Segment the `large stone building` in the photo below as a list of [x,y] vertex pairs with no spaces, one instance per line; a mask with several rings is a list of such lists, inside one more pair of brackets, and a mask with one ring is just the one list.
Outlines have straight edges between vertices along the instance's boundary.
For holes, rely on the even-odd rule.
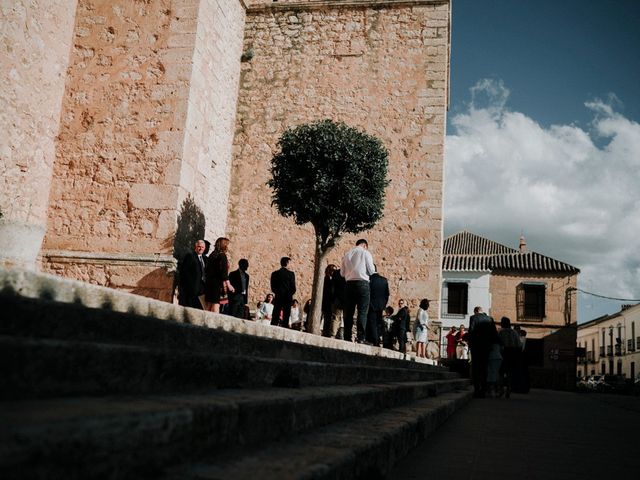
[[[0,94],[2,177],[0,192],[0,253],[3,265],[38,265],[45,271],[170,301],[173,246],[181,208],[189,197],[206,217],[206,237],[230,236],[232,261],[246,256],[251,264],[254,302],[268,290],[268,275],[282,255],[293,256],[303,298],[310,294],[313,247],[312,232],[278,216],[269,203],[268,168],[280,134],[289,126],[324,118],[339,119],[380,137],[390,152],[390,175],[385,214],[380,224],[366,235],[379,268],[390,280],[394,291],[413,300],[423,297],[439,299],[442,231],[443,151],[448,93],[451,1],[445,0],[312,0],[293,2],[226,0],[92,0],[35,2],[20,0],[2,4]],[[345,236],[338,250],[343,252],[355,239]]]

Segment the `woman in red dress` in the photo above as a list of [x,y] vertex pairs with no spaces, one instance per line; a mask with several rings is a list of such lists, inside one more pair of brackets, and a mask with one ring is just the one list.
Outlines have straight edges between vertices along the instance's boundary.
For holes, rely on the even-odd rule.
[[457,331],[456,327],[451,327],[450,332],[446,335],[447,347],[447,359],[456,359]]

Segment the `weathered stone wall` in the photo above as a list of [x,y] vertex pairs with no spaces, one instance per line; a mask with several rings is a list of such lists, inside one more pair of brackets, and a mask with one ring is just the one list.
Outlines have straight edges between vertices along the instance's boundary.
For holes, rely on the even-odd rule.
[[[295,226],[291,220],[281,218],[271,206],[271,192],[266,185],[270,161],[281,133],[288,127],[314,120],[329,118],[346,122],[381,138],[391,154],[385,216],[375,229],[357,236],[367,237],[379,271],[389,279],[393,301],[402,295],[414,303],[425,296],[432,300],[431,318],[438,319],[441,268],[443,158],[449,55],[449,3],[424,1],[398,4],[375,2],[352,2],[349,8],[339,6],[337,2],[310,2],[306,5],[269,4],[248,8],[245,35],[245,51],[252,50],[254,57],[242,65],[229,217],[232,262],[244,256],[249,259],[253,282],[251,302],[259,301],[269,289],[269,273],[275,270],[282,255],[292,256],[299,285],[298,299],[304,300],[310,296],[313,262],[313,236],[310,229]],[[355,243],[356,236],[345,236],[333,254],[332,262],[339,263],[342,254]]]
[[0,208],[3,218],[0,222],[0,262],[33,266],[44,235],[54,155],[54,139],[57,134],[66,73],[71,47],[76,0],[16,0],[0,3],[0,131]]
[[45,249],[99,252],[171,253],[170,237],[174,229],[189,83],[193,53],[193,39],[187,47],[181,33],[174,33],[176,22],[186,23],[188,19],[177,20],[170,0],[159,0],[151,3],[125,0],[109,1],[80,0],[75,27],[74,49],[67,80],[50,203],[48,228]]
[[[530,338],[542,338],[558,328],[565,325],[565,296],[567,287],[577,287],[577,275],[549,274],[533,274],[529,276],[524,276],[520,273],[509,273],[493,272],[490,279],[491,303],[491,315],[498,321],[503,315],[508,317],[517,324],[516,288],[521,282],[544,282],[546,286],[545,309],[546,317],[543,322],[527,322],[524,327]],[[571,295],[571,323],[577,323],[577,310],[576,295]]]
[[[75,28],[75,44],[67,81],[50,204],[48,229],[43,254],[45,269],[63,275],[168,300],[172,281],[169,273],[177,216],[182,201],[190,192],[213,226],[226,212],[226,197],[244,16],[243,8],[238,0],[158,0],[153,2],[124,0],[80,0]],[[217,169],[211,167],[214,158],[217,162]]]
[[225,234],[231,169],[232,152],[240,71],[240,62],[243,44],[245,10],[238,0],[201,0],[196,29],[185,31],[187,35],[196,34],[193,67],[191,75],[181,179],[180,201],[190,193],[206,215],[206,237],[212,241]]

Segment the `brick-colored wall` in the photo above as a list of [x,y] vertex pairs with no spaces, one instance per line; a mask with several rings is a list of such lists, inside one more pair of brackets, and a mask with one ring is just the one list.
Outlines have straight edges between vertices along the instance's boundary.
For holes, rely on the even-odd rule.
[[[48,229],[43,252],[43,267],[55,273],[169,300],[171,277],[167,270],[170,265],[177,217],[182,200],[190,193],[207,217],[208,231],[214,234],[223,231],[225,216],[244,19],[244,8],[238,0],[160,0],[149,2],[122,0],[80,0],[75,27],[74,48],[66,85],[50,203]],[[89,253],[104,254],[99,259]]]
[[[40,247],[45,227],[54,154],[54,140],[58,132],[62,99],[71,46],[76,0],[50,0],[46,1],[14,0],[0,4],[0,131],[0,210],[3,215],[2,233],[0,243],[0,257],[25,256],[25,249],[30,251],[23,260],[33,263]],[[14,232],[11,226],[21,226],[34,228],[20,228]]]
[[[304,5],[290,6],[274,4],[247,11],[244,49],[253,51],[254,57],[242,65],[229,212],[229,231],[232,261],[245,257],[249,258],[253,282],[251,303],[261,299],[268,290],[269,273],[278,267],[278,260],[283,254],[293,257],[299,285],[298,299],[303,300],[310,296],[313,263],[314,239],[310,228],[295,226],[291,220],[281,218],[271,206],[271,192],[266,185],[270,161],[281,133],[290,126],[325,118],[332,118],[363,129],[381,138],[390,152],[389,175],[392,181],[387,190],[385,216],[374,230],[357,235],[368,238],[371,251],[381,273],[389,279],[394,301],[401,295],[414,302],[423,297],[433,299],[431,317],[437,318],[441,274],[443,147],[447,99],[449,19],[449,3],[428,2],[411,6],[378,4],[374,9],[368,4],[343,9],[326,1],[324,6],[308,9]],[[338,263],[342,254],[353,245],[356,236],[344,236],[330,259]]]
[[186,42],[183,34],[174,32],[174,22],[189,23],[188,17],[175,18],[180,12],[172,10],[172,0],[160,0],[149,3],[124,0],[108,1],[80,0],[76,19],[74,47],[67,80],[50,202],[48,229],[44,248],[78,251],[155,253],[171,251],[170,237],[174,230],[189,84],[194,41]]
[[[526,275],[520,272],[492,272],[490,281],[491,303],[491,315],[498,321],[503,315],[508,317],[517,324],[516,288],[521,282],[544,282],[546,286],[545,309],[546,317],[543,322],[527,322],[524,328],[531,338],[541,338],[561,326],[565,326],[565,297],[567,288],[577,286],[577,274],[572,275],[560,274],[536,274]],[[576,295],[571,295],[571,323],[576,323],[577,313]]]
[[212,241],[225,234],[231,169],[232,152],[240,71],[240,62],[243,44],[245,11],[238,0],[201,0],[198,16],[195,47],[188,102],[188,111],[185,132],[185,142],[182,166],[180,200],[190,193],[206,215],[206,237]]

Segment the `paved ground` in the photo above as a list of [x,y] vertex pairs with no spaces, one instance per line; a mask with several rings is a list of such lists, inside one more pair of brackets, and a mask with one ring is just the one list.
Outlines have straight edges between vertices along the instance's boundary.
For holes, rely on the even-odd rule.
[[622,480],[640,478],[640,397],[599,394],[583,394],[538,390],[534,390],[528,395],[512,395],[512,399],[475,399],[443,425],[433,436],[413,450],[405,460],[391,472],[390,479],[486,479],[497,480],[520,479],[581,479]]

